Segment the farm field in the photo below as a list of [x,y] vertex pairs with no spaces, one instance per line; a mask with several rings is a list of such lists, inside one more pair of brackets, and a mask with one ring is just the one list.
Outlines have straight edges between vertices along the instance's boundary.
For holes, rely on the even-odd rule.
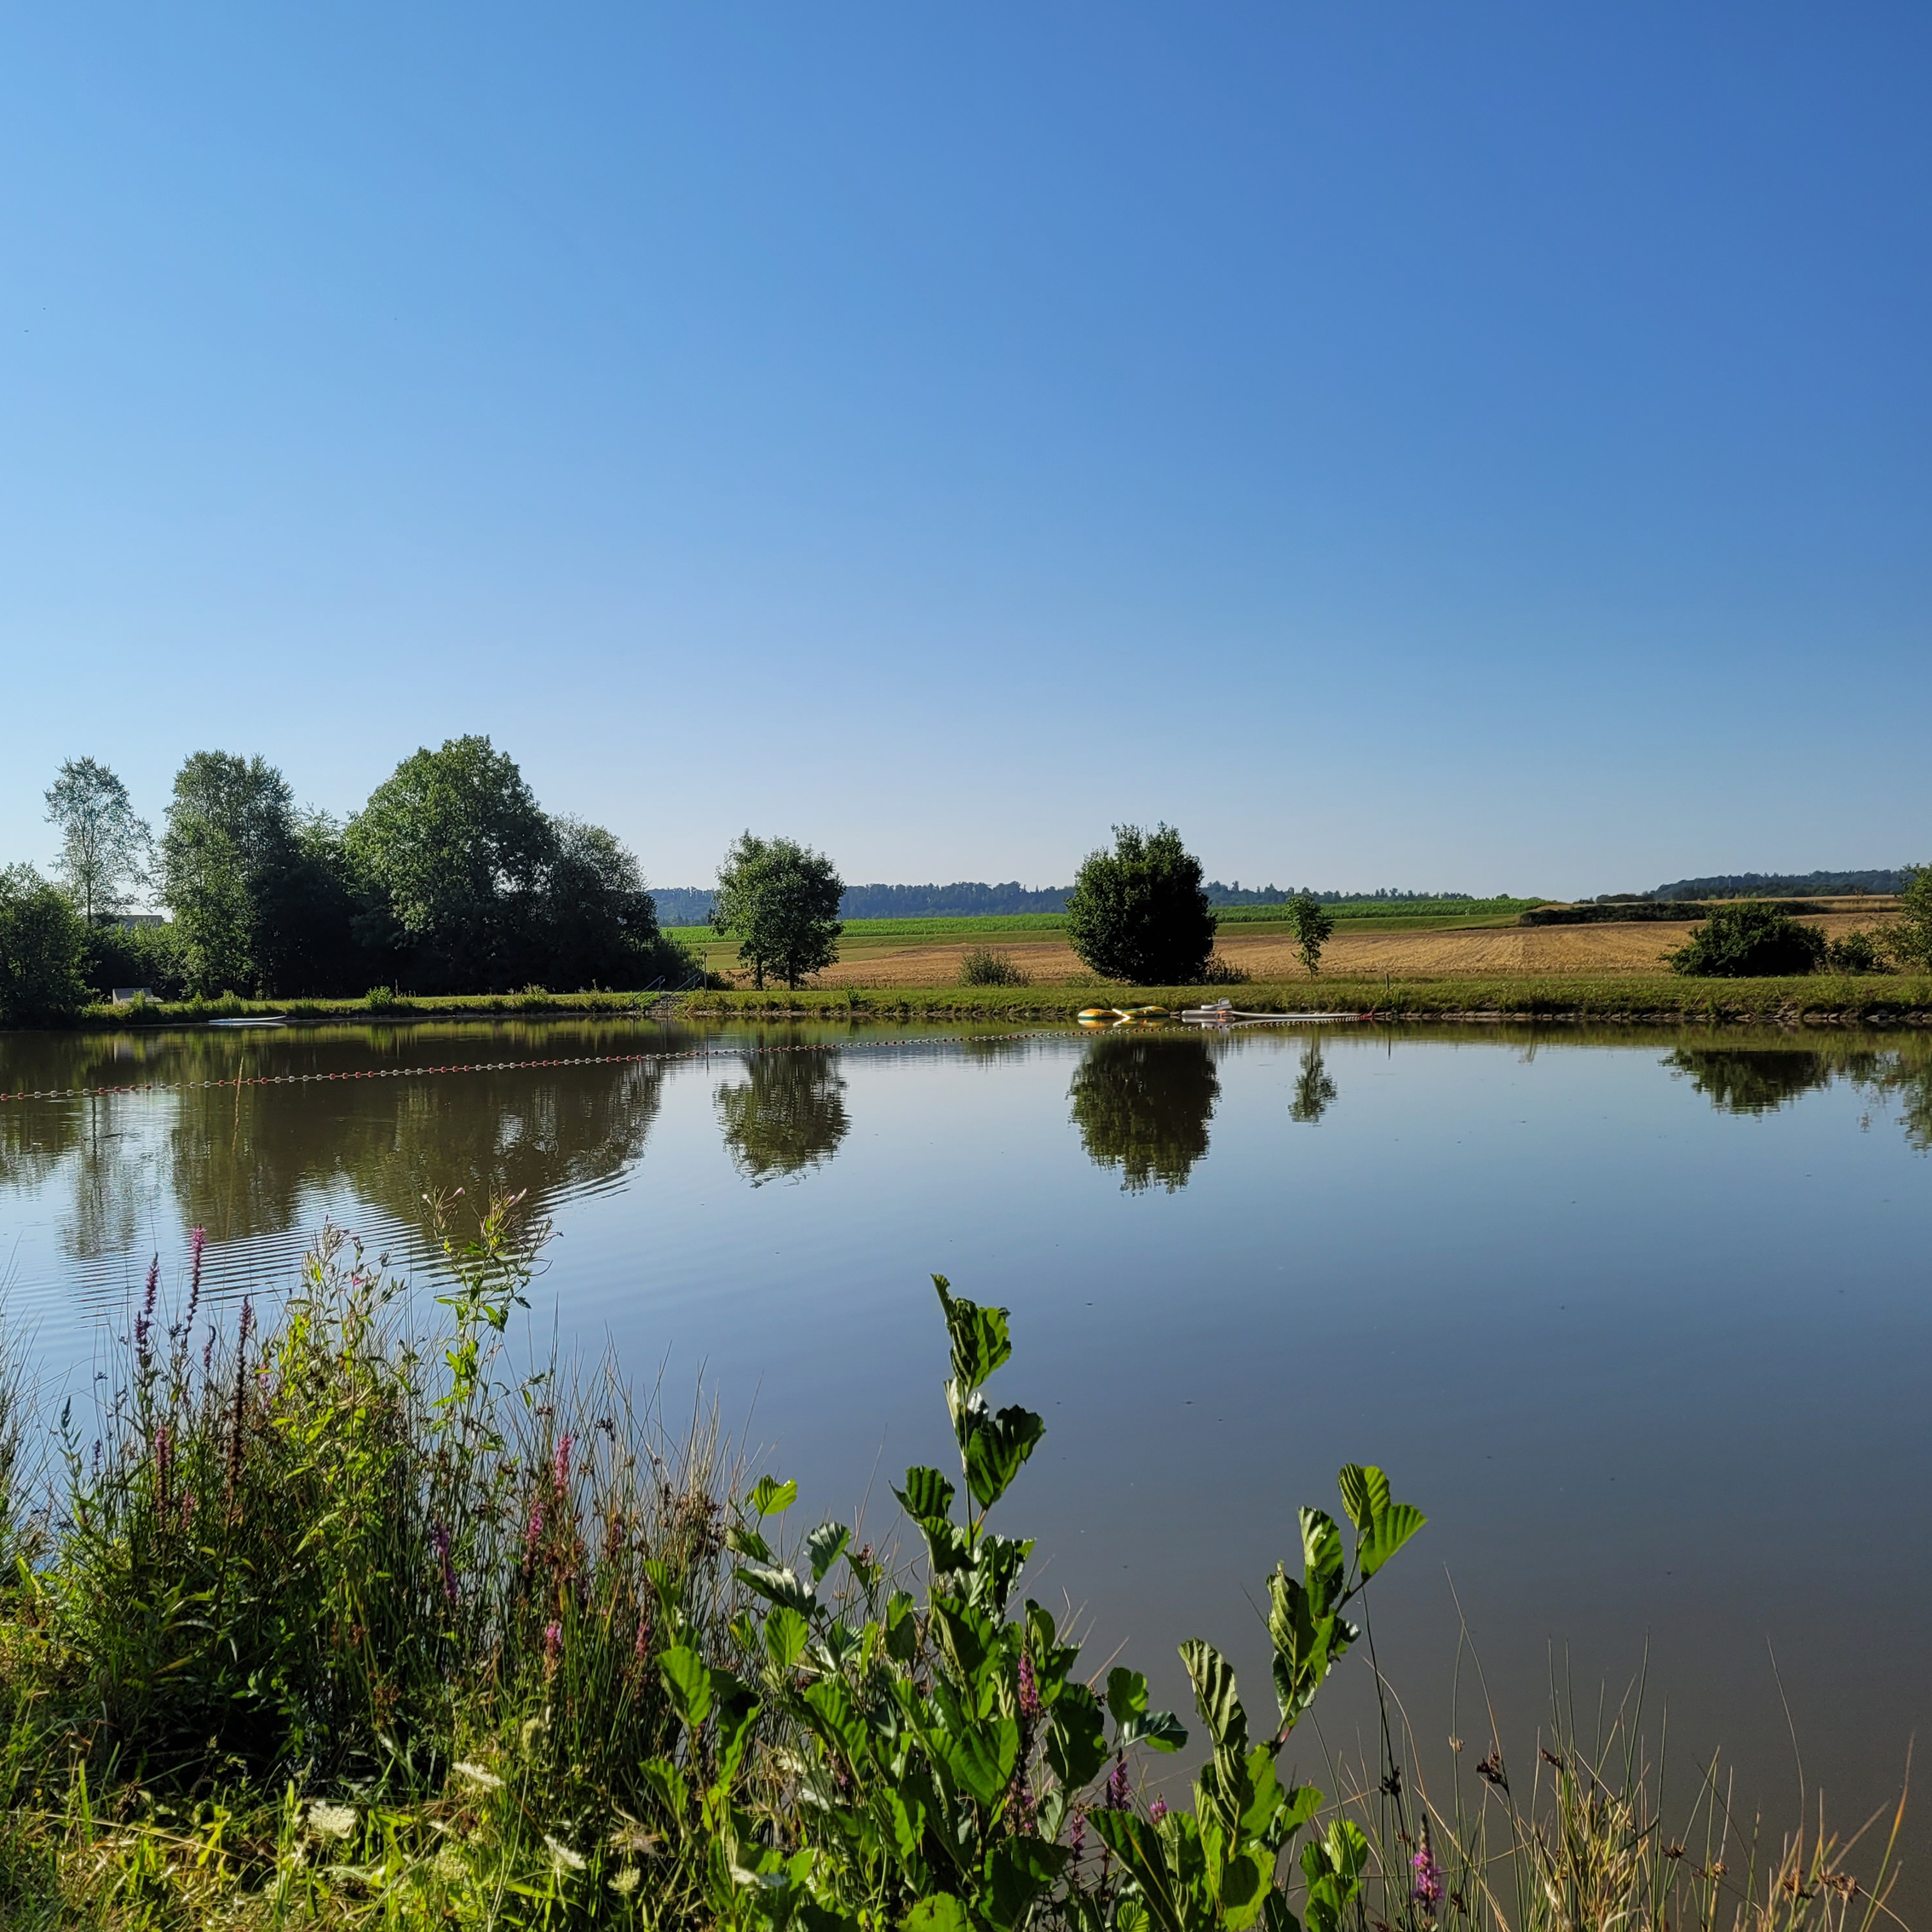
[[[1698,921],[1648,920],[1573,926],[1521,927],[1509,913],[1458,920],[1436,917],[1341,919],[1323,954],[1323,979],[1620,979],[1670,976],[1661,956],[1683,944]],[[855,922],[842,941],[840,962],[814,978],[819,988],[937,988],[957,985],[966,951],[984,946],[1006,952],[1037,986],[1084,984],[1094,979],[1067,946],[1058,915],[1037,915],[1021,919],[877,922],[897,930],[868,930],[872,923]],[[1222,924],[1217,952],[1257,983],[1304,978],[1286,923],[1248,919]],[[1814,917],[1831,938],[1873,923],[1873,911],[1831,910]],[[712,940],[704,945],[707,963],[716,972],[734,972],[736,942]]]

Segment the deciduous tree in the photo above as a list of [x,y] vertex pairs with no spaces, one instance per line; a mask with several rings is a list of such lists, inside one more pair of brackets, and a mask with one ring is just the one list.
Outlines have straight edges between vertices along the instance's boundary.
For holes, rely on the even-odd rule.
[[48,819],[60,829],[63,847],[55,869],[89,929],[109,921],[127,907],[129,887],[143,884],[152,843],[152,830],[134,813],[124,783],[106,766],[90,757],[66,760],[45,796]]
[[1150,835],[1132,825],[1114,827],[1114,850],[1095,850],[1082,864],[1067,906],[1069,940],[1077,954],[1095,973],[1137,984],[1177,985],[1197,983],[1213,948],[1217,921],[1203,886],[1201,862],[1184,848],[1178,831],[1163,824]]
[[796,988],[802,977],[836,962],[842,927],[838,915],[844,886],[830,859],[786,838],[762,839],[746,831],[733,843],[719,873],[712,913],[713,926],[722,934],[740,940],[739,958],[752,968],[755,985],[762,989],[767,970],[784,977],[788,987]]

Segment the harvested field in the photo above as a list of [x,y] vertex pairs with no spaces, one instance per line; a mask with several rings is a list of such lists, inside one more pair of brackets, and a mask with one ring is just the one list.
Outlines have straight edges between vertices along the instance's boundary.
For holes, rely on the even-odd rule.
[[[1668,973],[1661,955],[1683,944],[1696,922],[1621,923],[1570,927],[1488,926],[1446,930],[1379,933],[1344,923],[1323,952],[1323,976],[1412,979],[1529,977],[1625,978]],[[1093,980],[1061,937],[1015,933],[1010,937],[902,944],[873,941],[850,949],[838,965],[816,976],[814,984],[825,987],[940,987],[957,984],[962,958],[970,945],[993,943],[1040,985],[1084,983]],[[1220,953],[1258,980],[1291,980],[1303,976],[1291,939],[1277,929],[1251,935],[1229,927],[1220,938]],[[1832,912],[1815,920],[1832,937],[1873,922],[1870,914]],[[715,965],[728,969],[730,949],[721,947]]]

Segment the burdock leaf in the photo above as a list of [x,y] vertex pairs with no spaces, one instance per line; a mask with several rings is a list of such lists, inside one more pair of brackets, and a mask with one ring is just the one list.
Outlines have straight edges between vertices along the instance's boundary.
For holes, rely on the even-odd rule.
[[1424,1525],[1427,1520],[1420,1510],[1407,1504],[1391,1504],[1377,1515],[1370,1532],[1359,1544],[1358,1554],[1364,1578],[1372,1576]]
[[1339,1470],[1337,1480],[1347,1513],[1359,1534],[1367,1534],[1377,1517],[1389,1506],[1389,1486],[1384,1473],[1377,1466],[1349,1464]]
[[1108,1709],[1118,1725],[1124,1726],[1133,1718],[1146,1711],[1148,1695],[1147,1682],[1143,1675],[1123,1666],[1116,1666],[1109,1671],[1105,1694]]
[[910,1516],[922,1524],[933,1521],[947,1519],[955,1488],[941,1472],[928,1466],[914,1466],[907,1469],[905,1487],[893,1491]]
[[756,1514],[761,1516],[781,1514],[795,1502],[798,1494],[798,1485],[794,1479],[781,1483],[767,1475],[761,1477],[748,1500]]
[[851,1532],[847,1526],[828,1521],[814,1530],[807,1538],[806,1548],[814,1584],[820,1582],[850,1539]]
[[1201,1640],[1190,1640],[1180,1646],[1180,1653],[1194,1688],[1198,1707],[1219,1751],[1238,1756],[1247,1749],[1247,1724],[1244,1708],[1237,1693],[1235,1672],[1218,1651]]
[[1013,1406],[986,1416],[966,1443],[965,1456],[969,1488],[982,1509],[990,1508],[1004,1492],[1046,1431],[1043,1416]]
[[951,1340],[954,1377],[965,1394],[979,1389],[1011,1354],[1007,1309],[985,1307],[951,1293],[947,1278],[936,1274],[932,1277],[944,1311]]

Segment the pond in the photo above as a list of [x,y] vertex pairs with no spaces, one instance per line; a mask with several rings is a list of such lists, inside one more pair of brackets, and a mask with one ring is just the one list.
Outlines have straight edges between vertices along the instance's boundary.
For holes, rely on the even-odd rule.
[[[172,1282],[198,1223],[216,1301],[285,1285],[312,1232],[329,1216],[406,1268],[434,1267],[423,1195],[522,1188],[556,1231],[532,1298],[536,1348],[618,1354],[674,1410],[713,1398],[760,1466],[800,1478],[806,1508],[893,1534],[890,1481],[946,1452],[943,1331],[928,1274],[1012,1309],[1017,1352],[992,1394],[1043,1410],[1049,1434],[1003,1509],[1008,1531],[1039,1538],[1030,1594],[1084,1608],[1097,1663],[1124,1645],[1176,1705],[1187,1703],[1173,1646],[1190,1634],[1221,1642],[1265,1704],[1264,1576],[1294,1546],[1297,1504],[1333,1502],[1337,1463],[1377,1460],[1431,1523],[1375,1588],[1377,1652],[1431,1763],[1452,1731],[1486,1750],[1490,1730],[1469,1670],[1449,1702],[1464,1619],[1511,1752],[1530,1757],[1553,1673],[1590,1709],[1648,1669],[1647,1706],[1683,1766],[1722,1745],[1743,1797],[1787,1822],[1798,1791],[1786,1715],[1840,1825],[1895,1795],[1909,1734],[1932,1719],[1932,1043],[1913,1036],[1338,1029],[1185,1035],[814,1027],[693,1032],[641,1021],[0,1038],[0,1091],[111,1085],[154,1090],[0,1102],[0,1264],[51,1399],[80,1403],[156,1252]],[[1352,1756],[1373,1716],[1354,1659],[1320,1706],[1325,1748]]]

